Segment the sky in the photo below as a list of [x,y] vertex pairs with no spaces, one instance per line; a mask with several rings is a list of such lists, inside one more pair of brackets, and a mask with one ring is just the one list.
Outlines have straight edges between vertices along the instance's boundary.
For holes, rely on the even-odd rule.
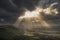
[[35,9],[35,5],[36,7],[39,0],[11,0],[13,1],[9,0],[0,0],[0,23],[14,23],[17,19],[22,13],[24,11],[24,7],[25,8],[29,10],[34,10]]

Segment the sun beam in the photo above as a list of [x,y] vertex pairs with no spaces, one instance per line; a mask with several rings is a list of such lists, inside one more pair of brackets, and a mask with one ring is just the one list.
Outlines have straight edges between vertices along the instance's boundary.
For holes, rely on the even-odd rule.
[[[41,15],[43,11],[44,15],[54,15],[52,14],[57,15],[58,13],[58,12],[56,8],[54,9],[53,10],[53,6],[57,4],[58,3],[52,3],[50,6],[44,9],[42,8],[39,7],[41,6],[37,7],[36,8],[36,9],[32,11],[26,10],[23,16],[18,17],[18,20],[16,22],[17,27],[24,18],[26,21],[28,18],[30,23],[31,21],[29,20],[33,20],[30,18],[36,18],[36,19],[32,21],[37,21],[37,19],[39,19],[38,22],[39,20],[41,24],[39,24],[43,26],[44,24],[45,27],[49,27],[51,25],[47,24],[49,23],[45,21],[43,15]],[[25,22],[29,23],[27,21]]]

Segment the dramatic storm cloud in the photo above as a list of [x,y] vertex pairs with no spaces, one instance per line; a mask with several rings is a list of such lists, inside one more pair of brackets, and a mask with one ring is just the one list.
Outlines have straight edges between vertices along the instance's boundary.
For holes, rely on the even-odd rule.
[[[5,20],[4,21],[3,23],[8,21],[9,23],[12,19],[12,22],[18,18],[18,16],[21,16],[19,15],[23,13],[20,12],[23,12],[23,7],[24,7],[30,10],[35,8],[32,6],[35,6],[33,5],[37,3],[35,2],[38,0],[32,1],[34,0],[27,0],[29,1],[25,0],[0,0],[0,21],[2,24],[1,19]],[[33,2],[34,2],[34,3],[33,3]]]

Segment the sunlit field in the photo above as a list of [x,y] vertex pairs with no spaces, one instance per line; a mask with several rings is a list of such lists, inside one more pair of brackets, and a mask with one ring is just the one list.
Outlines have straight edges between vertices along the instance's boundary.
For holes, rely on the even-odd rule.
[[26,34],[23,33],[25,32],[21,32],[21,31],[17,29],[12,26],[6,25],[2,25],[4,26],[0,26],[0,27],[4,27],[6,28],[1,28],[0,31],[1,29],[0,35],[0,39],[3,40],[46,40],[44,39],[49,40],[60,40],[60,35],[59,37],[60,34],[50,34],[50,35],[43,33],[45,34],[41,33],[37,32],[38,33],[34,32],[26,32]]

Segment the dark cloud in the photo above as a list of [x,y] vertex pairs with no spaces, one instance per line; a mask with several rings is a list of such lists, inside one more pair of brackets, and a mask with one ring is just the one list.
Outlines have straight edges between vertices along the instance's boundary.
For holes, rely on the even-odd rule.
[[34,5],[35,5],[37,0],[0,0],[0,20],[2,17],[5,21],[6,23],[6,21],[9,22],[12,20],[12,23],[15,19],[16,21],[19,15],[20,17],[20,13],[21,15],[24,10],[23,7],[28,8],[26,9],[33,10],[34,9]]

